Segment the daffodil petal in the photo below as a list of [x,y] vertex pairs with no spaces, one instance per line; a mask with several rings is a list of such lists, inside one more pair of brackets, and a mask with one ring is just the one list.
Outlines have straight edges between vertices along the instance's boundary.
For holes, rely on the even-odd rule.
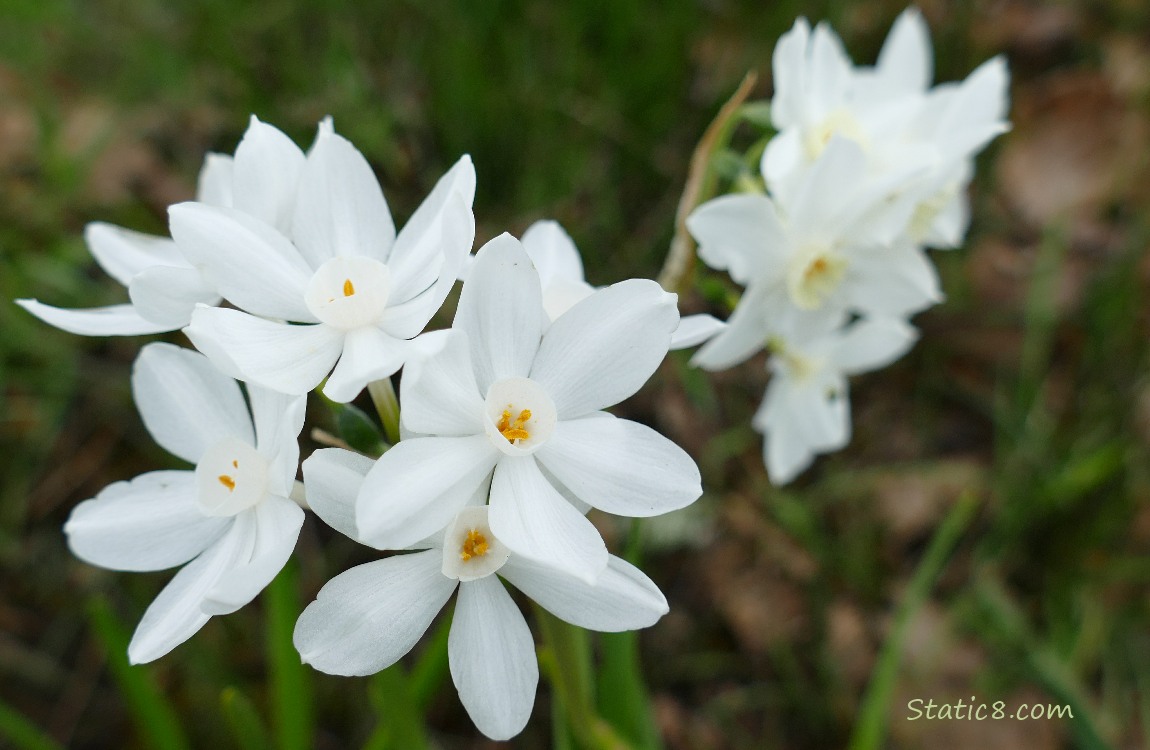
[[522,615],[497,577],[490,575],[473,581],[461,583],[449,636],[448,649],[451,675],[465,709],[478,729],[490,739],[507,740],[521,732],[530,717],[538,682],[538,667],[532,635]]
[[543,307],[539,277],[518,240],[506,233],[490,241],[480,249],[461,293],[453,326],[466,331],[471,349],[471,358],[480,392],[485,394],[490,385],[500,379],[527,376],[540,345],[541,336],[547,322]]
[[324,395],[336,402],[345,403],[352,400],[372,381],[390,377],[402,366],[409,350],[408,342],[391,336],[373,326],[365,326],[347,332],[343,342],[342,353],[323,390]]
[[321,382],[336,363],[342,351],[344,334],[326,325],[294,325],[258,318],[238,310],[200,307],[193,314],[191,324],[183,330],[195,345],[215,360],[222,357],[227,360],[216,365],[227,371],[236,370],[244,379],[278,391],[294,395],[306,394]]
[[132,304],[121,304],[97,308],[77,309],[67,309],[50,306],[33,299],[17,299],[16,303],[33,315],[49,325],[73,334],[88,336],[118,336],[143,335],[171,331],[178,327],[154,322],[143,318]]
[[238,384],[220,372],[200,353],[165,343],[153,343],[144,347],[133,366],[132,387],[135,402],[146,427],[157,443],[173,454],[193,464],[198,462],[207,448],[226,437],[235,437],[248,444],[255,443],[251,419]]
[[238,565],[250,557],[255,538],[253,519],[244,513],[234,518],[224,535],[178,572],[147,609],[129,644],[128,653],[130,662],[134,664],[147,663],[163,656],[195,634],[211,618],[201,607],[206,594]]
[[607,566],[592,585],[549,566],[520,556],[512,556],[498,572],[518,589],[560,619],[580,627],[601,632],[618,632],[651,626],[669,611],[667,601],[656,585],[639,569],[617,556],[609,556]]
[[293,641],[304,662],[324,673],[351,676],[369,675],[388,667],[404,656],[418,642],[455,589],[457,582],[441,574],[442,553],[439,549],[395,556],[355,567],[335,577],[320,590],[316,600],[307,606],[295,626]]
[[644,517],[662,514],[689,505],[702,494],[699,470],[689,455],[673,442],[646,426],[624,419],[589,418],[561,421],[548,441],[535,455],[543,466],[582,501],[605,512],[632,517]]
[[231,613],[248,603],[269,584],[286,563],[295,547],[304,518],[304,511],[293,502],[283,497],[267,496],[254,507],[242,512],[254,516],[253,531],[255,538],[249,558],[241,561],[205,595],[200,609],[211,616]]
[[191,471],[158,471],[141,475],[128,482],[116,482],[104,488],[94,499],[86,500],[75,507],[64,527],[69,547],[76,556],[94,565],[115,570],[140,571],[160,570],[184,564],[202,552],[220,537],[228,526],[230,519],[204,516],[197,505],[195,477]]
[[553,566],[590,583],[594,581],[607,564],[608,553],[600,534],[591,523],[550,485],[537,466],[533,456],[520,457],[503,457],[495,469],[491,489],[489,521],[494,534],[515,553]]
[[434,350],[412,358],[406,364],[401,384],[402,411],[401,420],[406,428],[417,433],[442,436],[465,436],[483,433],[484,398],[479,391],[471,361],[468,337],[462,330],[453,329],[424,335],[419,339],[426,344],[435,344]]
[[561,419],[573,418],[616,404],[634,394],[649,379],[667,354],[671,334],[679,322],[675,295],[664,292],[654,280],[630,279],[599,290],[577,304],[552,323],[544,336],[529,376],[546,388]]
[[361,541],[356,524],[356,500],[365,477],[375,463],[373,459],[351,451],[337,448],[328,448],[314,451],[302,464],[307,503],[311,510],[330,526],[351,539]]
[[309,152],[300,177],[298,195],[295,206],[292,237],[313,268],[336,256],[364,256],[386,262],[395,239],[395,227],[379,183],[366,159],[349,141],[329,128],[321,127],[315,143]]
[[468,501],[474,491],[490,474],[499,454],[485,434],[466,437],[431,437],[402,440],[383,455],[365,478],[357,500],[356,522],[363,542],[380,549],[403,549],[442,529]]

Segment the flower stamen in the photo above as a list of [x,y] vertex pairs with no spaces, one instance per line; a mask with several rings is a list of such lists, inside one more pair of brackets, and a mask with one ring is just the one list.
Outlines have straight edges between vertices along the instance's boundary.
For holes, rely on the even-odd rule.
[[514,444],[516,441],[529,439],[530,435],[525,427],[527,422],[532,418],[532,412],[528,409],[521,410],[513,423],[511,419],[511,404],[503,411],[500,419],[496,426],[497,429],[503,437]]
[[236,483],[233,477],[226,475],[220,475],[218,478],[219,483],[225,486],[229,492],[235,491]]
[[463,561],[468,561],[475,557],[481,557],[487,554],[489,547],[487,539],[481,532],[476,529],[472,529],[468,531],[467,536],[463,543],[460,556]]
[[354,295],[355,293],[354,285],[350,279],[345,279],[342,290],[344,297],[349,297]]

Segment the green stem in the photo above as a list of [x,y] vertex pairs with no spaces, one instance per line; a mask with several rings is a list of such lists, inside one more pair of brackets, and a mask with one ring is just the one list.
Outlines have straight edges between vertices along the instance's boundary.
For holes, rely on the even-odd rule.
[[676,210],[675,234],[657,281],[667,291],[678,292],[691,270],[694,257],[694,242],[686,227],[686,218],[698,205],[713,195],[716,182],[711,165],[713,155],[729,141],[741,107],[753,88],[757,77],[753,71],[747,73],[737,90],[725,104],[705,131],[692,154],[687,180]]
[[849,744],[850,750],[876,750],[882,746],[890,709],[890,701],[895,687],[904,639],[911,619],[928,597],[936,580],[941,573],[953,549],[972,519],[978,506],[976,495],[964,493],[943,521],[930,543],[912,578],[909,588],[897,608],[892,629],[883,645],[860,709],[860,715]]
[[313,721],[309,671],[302,663],[292,641],[294,625],[300,609],[298,598],[296,568],[290,561],[267,588],[265,597],[267,613],[266,649],[270,672],[272,714],[277,747],[287,750],[307,750],[312,747]]
[[547,652],[547,657],[542,660],[549,673],[549,679],[567,717],[567,724],[574,734],[579,745],[586,750],[632,750],[632,746],[617,733],[614,728],[594,711],[590,644],[587,631],[564,622],[537,605],[535,611]]
[[390,378],[369,382],[367,388],[382,423],[388,441],[392,446],[400,441],[399,421],[400,417],[400,409],[398,400]]

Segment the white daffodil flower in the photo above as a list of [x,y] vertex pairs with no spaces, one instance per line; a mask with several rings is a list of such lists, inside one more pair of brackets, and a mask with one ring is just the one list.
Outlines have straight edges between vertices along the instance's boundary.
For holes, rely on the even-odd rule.
[[[477,728],[490,739],[507,740],[520,732],[529,720],[538,681],[538,666],[531,631],[500,579],[504,579],[560,619],[591,630],[615,632],[651,626],[668,610],[666,600],[654,583],[637,568],[612,555],[594,584],[513,553],[493,530],[487,505],[460,507],[423,551],[401,554],[355,567],[330,580],[298,619],[293,640],[304,662],[325,673],[350,676],[370,675],[395,663],[414,647],[454,592],[458,591],[448,642],[450,671],[460,699]],[[345,532],[356,513],[350,502],[372,464],[361,456],[334,448],[317,451],[303,463],[308,494],[325,520],[336,518],[335,528]]]
[[167,344],[153,343],[143,348],[133,368],[132,390],[146,428],[163,448],[196,466],[192,471],[155,471],[112,485],[74,509],[64,528],[72,552],[89,563],[114,570],[149,571],[185,565],[148,608],[128,647],[132,663],[148,662],[161,657],[196,633],[211,616],[233,612],[254,598],[282,568],[294,548],[305,513],[290,499],[299,457],[297,438],[304,421],[305,399],[275,393],[256,387],[249,387],[250,411],[236,382],[217,371],[203,355]]
[[557,566],[590,582],[605,568],[609,555],[597,530],[583,515],[589,506],[624,516],[650,516],[683,507],[701,496],[699,471],[687,453],[652,429],[601,411],[634,394],[653,373],[666,354],[678,318],[674,297],[649,280],[628,280],[594,292],[549,324],[543,305],[540,278],[519,241],[505,233],[481,248],[462,291],[452,330],[427,335],[429,351],[408,361],[401,385],[401,424],[407,437],[380,457],[360,492],[355,519],[362,537],[377,548],[403,549],[444,527],[479,486],[490,478],[491,523],[497,536],[518,555]]
[[768,363],[772,376],[763,402],[752,421],[753,426],[765,436],[763,454],[769,477],[773,483],[781,485],[790,481],[813,462],[815,455],[841,449],[850,440],[850,417],[848,376],[884,367],[901,357],[915,342],[917,335],[913,327],[898,318],[870,318],[857,321],[844,328],[842,317],[823,316],[804,319],[805,325],[794,329],[790,338],[775,338],[770,345],[772,355]]
[[[187,325],[196,304],[217,305],[221,298],[202,271],[193,267],[184,257],[171,239],[142,233],[102,222],[92,222],[85,227],[85,242],[93,257],[105,272],[128,289],[131,302],[90,309],[67,309],[46,305],[35,299],[17,299],[16,303],[41,320],[64,331],[84,336],[121,336],[151,334],[175,330]],[[233,157],[211,153],[206,157],[198,179],[197,200],[214,205],[230,205]],[[157,285],[163,285],[164,294],[153,294]]]
[[863,152],[853,141],[835,135],[815,166],[805,173],[795,191],[779,201],[760,194],[735,194],[718,197],[698,207],[687,219],[687,227],[699,244],[698,257],[713,268],[727,271],[735,281],[748,287],[723,330],[702,347],[691,361],[710,371],[731,367],[759,351],[771,336],[785,335],[799,318],[837,318],[844,310],[867,315],[905,316],[937,303],[942,298],[937,273],[921,248],[903,238],[918,203],[915,193],[905,192],[900,199],[891,200],[887,184],[869,178]]
[[200,203],[182,203],[169,209],[172,236],[187,257],[207,270],[222,296],[239,309],[198,308],[184,333],[222,369],[245,380],[288,394],[306,394],[328,376],[323,392],[335,401],[350,402],[370,381],[388,377],[402,366],[413,338],[420,333],[445,300],[474,239],[474,221],[471,209],[476,179],[470,159],[464,156],[440,181],[397,236],[383,193],[366,159],[326,121],[321,123],[316,142],[300,165],[294,182],[285,173],[285,184],[294,191],[294,208],[275,222],[253,218],[253,213]]
[[[581,300],[591,295],[597,289],[585,281],[584,270],[580,253],[567,232],[555,221],[544,220],[533,223],[522,235],[521,242],[540,275],[544,308],[552,322]],[[677,350],[696,346],[713,337],[726,326],[723,322],[706,313],[682,317],[671,338],[670,349]]]
[[895,22],[874,67],[854,67],[834,32],[822,22],[812,30],[804,17],[797,20],[792,30],[781,37],[773,54],[774,96],[771,103],[772,120],[780,134],[771,140],[762,156],[761,171],[773,195],[780,196],[792,191],[797,180],[818,161],[835,135],[855,142],[866,155],[869,170],[877,176],[925,166],[921,179],[929,190],[921,200],[919,222],[926,226],[914,239],[934,247],[955,247],[965,231],[965,191],[971,170],[969,162],[989,141],[1010,128],[1006,118],[1009,77],[1003,57],[996,57],[980,66],[964,82],[930,88],[933,66],[929,30],[917,9],[909,8]]

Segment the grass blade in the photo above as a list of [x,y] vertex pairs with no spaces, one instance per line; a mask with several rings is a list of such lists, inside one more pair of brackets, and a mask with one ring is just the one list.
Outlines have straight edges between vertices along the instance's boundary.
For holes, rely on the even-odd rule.
[[290,561],[267,588],[265,595],[267,624],[266,650],[270,673],[272,718],[277,747],[287,750],[307,750],[313,746],[313,720],[309,668],[304,666],[292,640],[294,625],[301,609],[298,599],[296,566]]
[[93,598],[88,605],[89,622],[94,633],[105,649],[109,667],[136,725],[149,746],[161,750],[186,750],[190,745],[180,725],[177,712],[157,687],[146,667],[129,665],[127,654],[129,636],[113,615],[107,602],[102,598]]
[[45,734],[34,724],[17,711],[0,701],[0,740],[6,740],[12,743],[12,747],[22,750],[62,750],[62,746]]
[[255,707],[248,697],[236,687],[227,687],[221,692],[220,701],[222,712],[239,750],[264,750],[271,747],[267,731]]
[[896,682],[903,641],[911,618],[927,599],[936,580],[941,573],[954,547],[972,519],[978,506],[976,496],[971,493],[962,495],[938,528],[915,572],[908,589],[895,614],[894,624],[880,652],[860,709],[859,717],[849,744],[850,750],[877,750],[882,747],[891,699]]

